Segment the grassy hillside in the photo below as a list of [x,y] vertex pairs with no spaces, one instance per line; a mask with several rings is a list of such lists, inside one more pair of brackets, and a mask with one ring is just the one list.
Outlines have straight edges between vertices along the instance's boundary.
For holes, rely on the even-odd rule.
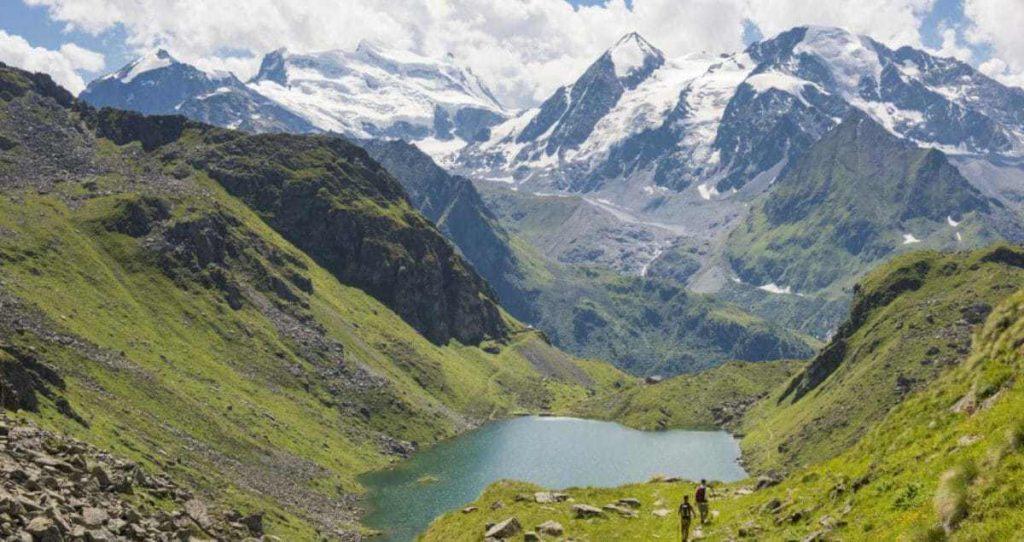
[[658,383],[645,383],[641,381],[631,381],[587,399],[572,408],[573,413],[582,417],[615,421],[641,430],[690,429],[708,429],[725,427],[736,431],[746,409],[792,377],[804,363],[794,361],[777,361],[773,362],[731,362],[697,373],[677,376]]
[[959,249],[982,246],[1000,239],[1021,239],[1021,218],[995,201],[986,198],[965,179],[940,151],[923,149],[889,134],[883,127],[862,115],[854,115],[832,130],[780,174],[771,191],[729,236],[725,254],[741,279],[750,284],[774,283],[804,293],[848,288],[865,272],[893,254],[922,248]]
[[786,468],[827,459],[848,448],[888,413],[891,408],[917,390],[926,389],[939,376],[964,361],[969,348],[971,329],[983,321],[990,310],[1008,295],[1024,286],[1024,249],[1000,245],[974,252],[949,254],[922,252],[901,256],[867,276],[857,289],[850,316],[826,347],[790,383],[751,409],[743,425],[747,435],[742,444],[748,462],[760,468]]
[[[833,457],[794,468],[776,485],[758,489],[753,480],[726,485],[716,483],[712,507],[718,514],[701,532],[704,540],[897,540],[901,541],[1016,540],[1024,525],[1024,426],[1019,415],[1024,405],[1024,389],[1021,385],[1024,333],[1024,290],[1013,291],[1012,279],[1005,282],[989,316],[971,327],[972,334],[946,338],[952,348],[966,351],[924,387],[910,391],[901,402],[864,430],[862,438],[835,452]],[[556,520],[564,526],[566,536],[581,540],[672,540],[678,527],[677,515],[658,516],[652,512],[660,508],[674,509],[683,494],[693,494],[692,482],[650,483],[606,489],[568,489],[572,502],[540,505],[514,498],[537,488],[509,481],[492,485],[475,504],[480,513],[446,515],[434,524],[423,540],[474,540],[486,523],[516,517],[528,530],[547,520]],[[922,291],[933,281],[970,291],[971,283],[954,284],[948,280],[959,273],[989,269],[994,259],[1002,259],[1003,271],[1024,266],[1020,250],[996,249],[959,257],[925,254],[919,259],[944,266],[947,275],[926,275]],[[641,505],[637,519],[625,519],[612,512],[604,519],[574,520],[571,504],[585,503],[600,506],[625,497],[639,498]],[[890,311],[902,306],[909,326],[924,328],[925,322],[914,319],[914,311],[934,305],[919,297],[916,304],[900,304],[908,291],[886,304]],[[873,315],[867,319],[877,332],[888,333],[881,322],[895,323]],[[938,314],[928,329],[937,335],[944,327]],[[496,499],[510,505],[494,512],[488,507]],[[913,281],[897,281],[909,286]]]
[[[170,119],[85,109],[47,78],[0,67],[0,307],[0,399],[6,407],[22,409],[39,422],[138,461],[147,470],[164,472],[209,498],[244,510],[267,510],[268,531],[289,541],[358,532],[358,473],[381,467],[421,445],[453,435],[487,419],[520,410],[560,410],[623,377],[608,365],[579,361],[559,351],[496,308],[482,282],[424,218],[408,205],[398,184],[358,149],[333,139],[292,136],[249,136]],[[387,291],[387,284],[409,283]]]

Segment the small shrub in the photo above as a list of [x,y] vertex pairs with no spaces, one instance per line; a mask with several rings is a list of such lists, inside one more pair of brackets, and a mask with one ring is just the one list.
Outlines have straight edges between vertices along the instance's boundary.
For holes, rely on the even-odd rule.
[[911,484],[904,487],[899,493],[894,501],[893,506],[895,509],[902,510],[910,509],[917,505],[920,500],[920,486],[915,484]]
[[1019,422],[1014,426],[1007,431],[1007,451],[1011,453],[1016,452],[1024,448],[1024,422]]

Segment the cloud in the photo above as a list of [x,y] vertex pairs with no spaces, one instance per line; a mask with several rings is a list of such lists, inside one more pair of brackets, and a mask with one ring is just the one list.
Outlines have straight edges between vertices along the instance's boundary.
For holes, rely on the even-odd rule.
[[920,47],[922,42],[920,32],[921,22],[934,6],[935,0],[860,0],[853,2],[846,0],[746,0],[746,8],[750,20],[757,25],[765,36],[772,36],[795,26],[806,25],[820,25],[841,27],[854,32],[868,35],[881,42],[894,46],[907,45]]
[[104,69],[105,62],[102,54],[83,48],[73,43],[67,43],[61,46],[59,50],[53,50],[33,46],[21,36],[9,34],[0,29],[0,61],[30,71],[47,73],[57,82],[75,94],[84,89],[85,84],[78,70],[82,70],[95,72]]
[[[795,26],[809,24],[839,26],[871,36],[891,46],[907,45],[922,47],[921,27],[937,0],[651,0],[608,0],[600,4],[574,7],[565,0],[299,0],[246,0],[243,11],[236,2],[181,0],[24,0],[27,4],[46,7],[51,18],[77,30],[99,34],[121,25],[127,34],[129,46],[140,50],[156,46],[168,47],[179,59],[210,69],[230,69],[244,79],[255,71],[263,54],[283,46],[299,52],[354,48],[362,39],[431,56],[450,53],[484,79],[507,106],[518,107],[535,104],[580,73],[622,34],[636,30],[671,57],[701,50],[716,53],[742,49],[743,23],[750,20],[767,37]],[[1024,71],[1024,13],[1018,0],[964,0],[965,13],[976,21],[970,31],[943,29],[938,53],[968,60],[970,52],[961,40],[990,43],[1001,54],[1006,66],[989,65],[989,71],[1004,79]]]
[[930,50],[931,53],[941,57],[952,57],[964,62],[970,62],[973,57],[973,52],[967,45],[963,44],[956,29],[946,26],[941,29],[939,34],[941,39],[941,45],[936,49]]
[[988,75],[1008,84],[1019,85],[1024,84],[1024,34],[1021,30],[1024,26],[1024,8],[1019,0],[964,0],[963,8],[965,17],[969,20],[967,39],[972,43],[991,47],[994,55],[980,66],[981,70]]
[[[562,0],[258,0],[245,1],[244,13],[235,2],[197,2],[189,0],[24,0],[31,5],[46,6],[52,19],[66,23],[70,28],[100,34],[120,24],[127,31],[129,46],[140,49],[163,45],[184,61],[216,66],[253,67],[250,59],[282,46],[299,52],[355,47],[361,39],[369,39],[392,47],[434,56],[452,53],[489,83],[500,97],[512,107],[534,103],[580,72],[620,36],[635,29],[669,54],[681,54],[697,50],[720,52],[741,48],[745,0],[634,0],[631,10],[624,0],[608,0],[604,5],[575,7]],[[227,50],[234,60],[224,59]]]

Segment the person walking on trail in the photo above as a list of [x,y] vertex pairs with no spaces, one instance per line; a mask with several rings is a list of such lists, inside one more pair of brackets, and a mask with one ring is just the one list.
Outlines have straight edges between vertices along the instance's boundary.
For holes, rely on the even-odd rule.
[[699,486],[696,488],[695,495],[695,499],[700,515],[701,525],[706,524],[709,511],[708,496],[708,489],[706,484],[706,480],[702,479]]
[[693,509],[689,501],[689,496],[684,496],[683,501],[679,506],[679,510],[681,526],[681,542],[687,542],[688,538],[690,525],[693,515]]

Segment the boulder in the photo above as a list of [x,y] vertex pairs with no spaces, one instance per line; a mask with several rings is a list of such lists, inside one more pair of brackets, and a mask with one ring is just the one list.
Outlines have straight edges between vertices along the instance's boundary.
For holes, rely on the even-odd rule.
[[638,509],[641,507],[641,503],[638,499],[634,498],[622,498],[618,500],[617,499],[616,504],[620,506],[636,509]]
[[62,542],[63,538],[57,526],[52,519],[45,516],[40,516],[31,520],[25,528],[26,532],[31,535],[34,542]]
[[82,510],[82,523],[87,527],[94,528],[103,526],[109,519],[109,515],[106,510],[92,507],[87,507]]
[[667,517],[670,513],[669,509],[660,508],[659,509],[653,510],[652,513],[655,516],[661,518]]
[[197,499],[192,499],[185,503],[185,511],[190,518],[197,524],[204,529],[208,529],[212,523],[207,511],[205,504]]
[[599,508],[585,504],[575,504],[571,507],[575,518],[580,519],[599,517],[605,517],[605,513]]
[[523,537],[524,542],[540,542],[541,540],[540,536],[535,532],[529,531],[524,533],[524,539]]
[[781,480],[778,476],[772,475],[763,475],[758,477],[756,485],[756,489],[759,490],[774,486],[779,484]]
[[541,534],[551,536],[562,536],[564,533],[564,527],[559,523],[553,520],[549,520],[535,527],[535,530]]
[[549,492],[536,492],[534,495],[534,499],[536,503],[543,504],[549,504],[555,502],[553,495]]
[[761,510],[764,513],[777,513],[782,506],[782,502],[777,498],[773,498],[762,505]]
[[756,522],[752,521],[748,521],[739,527],[737,533],[738,537],[742,538],[755,537],[760,533],[762,529]]
[[263,512],[258,512],[242,517],[239,521],[252,535],[259,536],[263,534],[264,527],[263,526]]
[[463,510],[460,511],[464,514],[472,513],[478,511],[478,507],[472,506],[461,509]]
[[623,517],[630,518],[634,518],[638,517],[637,512],[631,509],[621,506],[614,504],[609,504],[602,507],[605,511],[613,512]]
[[500,540],[511,538],[521,532],[522,530],[521,526],[517,518],[511,517],[490,527],[485,533],[485,538],[492,538]]

